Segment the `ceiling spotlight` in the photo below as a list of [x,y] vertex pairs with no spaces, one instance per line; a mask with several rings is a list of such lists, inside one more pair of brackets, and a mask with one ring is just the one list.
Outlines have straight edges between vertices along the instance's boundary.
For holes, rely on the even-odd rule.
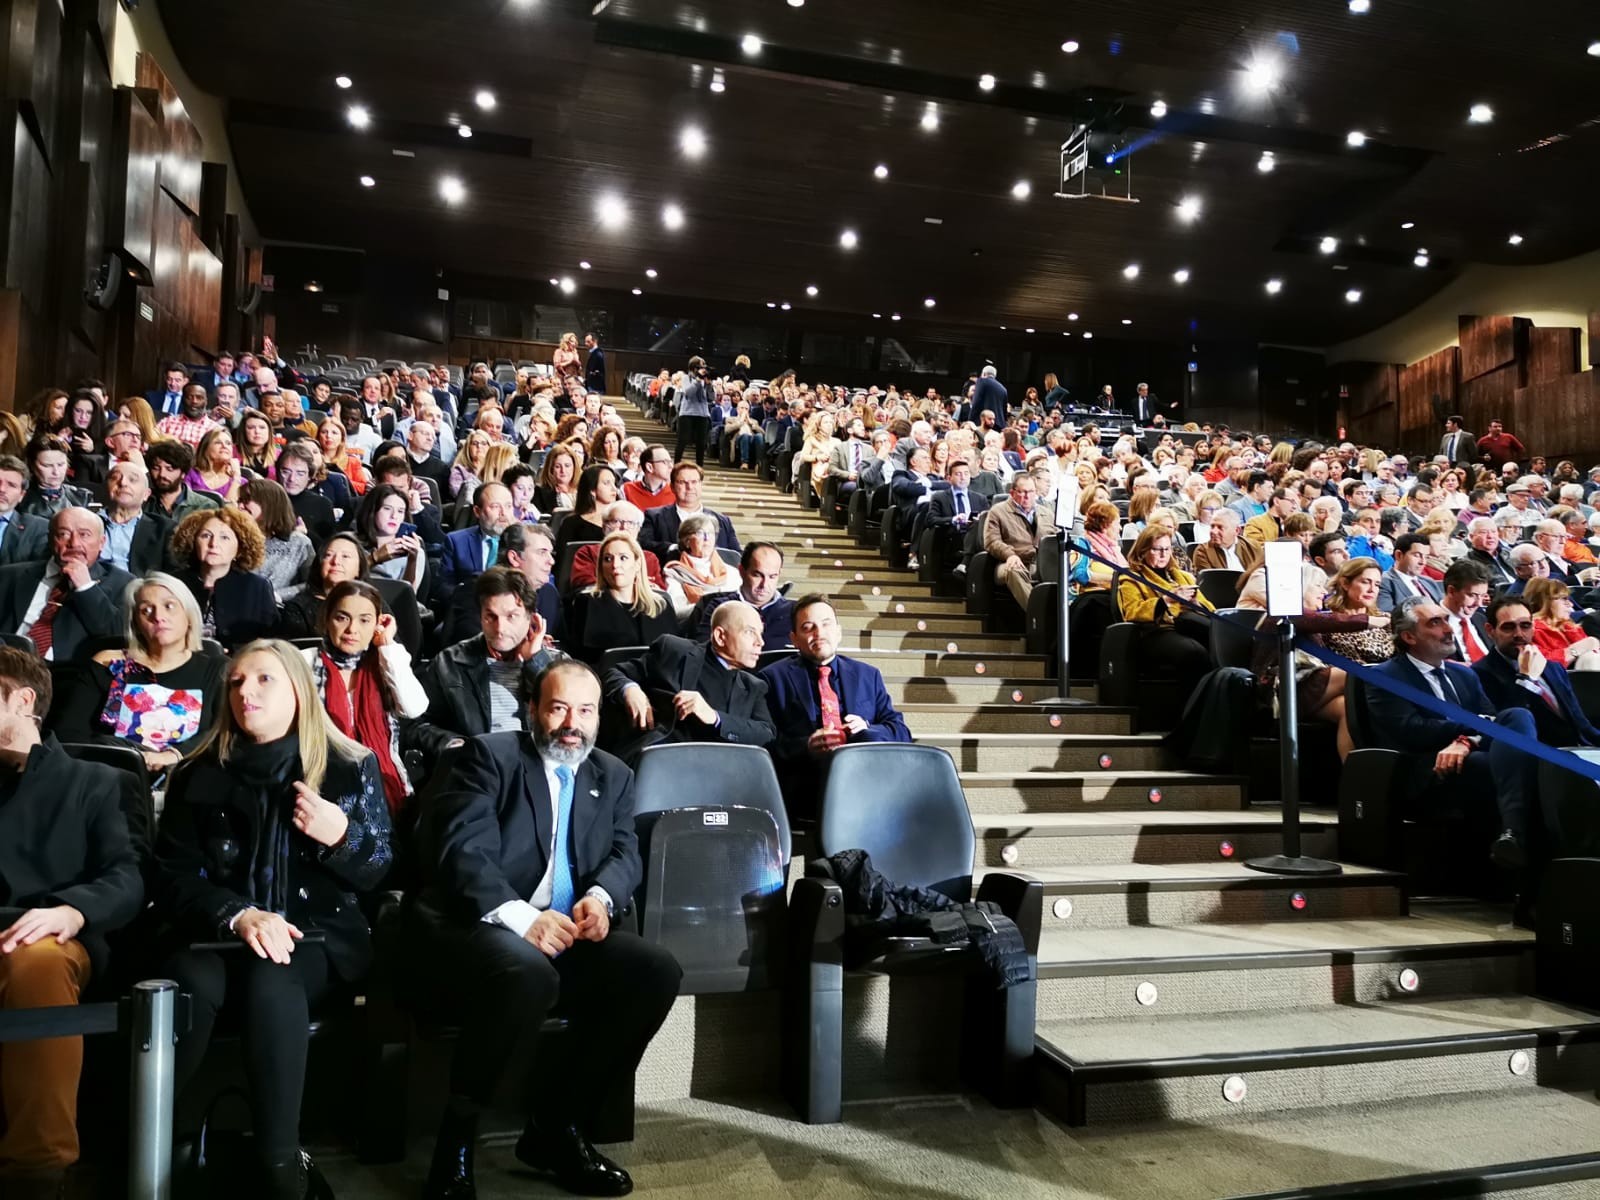
[[1275,170],[1276,162],[1273,152],[1269,151],[1264,151],[1257,163],[1257,169],[1261,174],[1270,173]]
[[591,263],[587,260],[581,260],[579,264],[580,269],[587,271],[591,269]]
[[657,270],[653,268],[647,268],[645,272],[646,277],[650,279],[655,279],[659,276]]
[[375,186],[375,178],[369,175],[362,175],[359,180],[362,187],[371,188]]
[[936,299],[933,297],[926,297],[923,302],[925,309],[933,309],[936,305]]
[[768,301],[765,306],[770,309],[777,309],[777,302]]
[[1091,340],[1094,336],[1092,332],[1085,331],[1082,335],[1084,340]]
[[892,313],[890,319],[897,322],[901,320],[901,314],[897,313]]
[[875,313],[871,314],[873,319],[882,319],[881,313]]
[[1182,197],[1176,207],[1178,217],[1186,223],[1193,223],[1201,214],[1203,205],[1201,199],[1196,196],[1190,195]]
[[352,79],[346,75],[338,75],[334,81],[337,87],[341,89],[348,89],[352,87],[353,83]]
[[1140,266],[1136,263],[1130,263],[1124,268],[1122,273],[1124,277],[1129,280],[1136,279],[1140,273]]
[[1269,56],[1260,56],[1251,60],[1245,68],[1244,83],[1246,90],[1254,94],[1264,96],[1279,86],[1282,80],[1283,66],[1279,59]]
[[598,198],[596,206],[596,214],[601,226],[610,229],[617,229],[626,223],[628,214],[627,208],[621,197],[614,193],[604,193]]
[[664,227],[670,231],[676,231],[683,228],[686,220],[684,211],[680,205],[669,202],[662,207],[662,220]]
[[549,279],[550,286],[559,286],[560,282],[558,278],[553,277]]
[[1362,297],[1362,293],[1360,289],[1352,288],[1345,292],[1344,297],[1347,303],[1358,303]]
[[490,111],[496,107],[497,101],[495,94],[487,89],[480,89],[475,94],[474,99],[476,104],[481,110]]
[[680,134],[680,147],[684,155],[692,159],[698,159],[703,155],[707,147],[707,140],[705,134],[699,127],[691,125],[685,127]]
[[1026,200],[1031,194],[1031,185],[1029,181],[1025,180],[1019,180],[1011,187],[1011,194],[1015,200]]
[[1125,318],[1120,321],[1123,326],[1131,326],[1133,322],[1131,319]]
[[876,165],[873,171],[875,178],[881,181],[889,178],[889,167],[885,164],[881,163]]
[[1069,54],[1074,54],[1078,52],[1080,48],[1080,42],[1070,39],[1065,41],[1061,45],[1062,52]]
[[709,84],[709,90],[714,93],[719,94],[724,93],[726,86],[724,73],[719,69],[715,69]]
[[352,127],[361,130],[368,128],[372,122],[369,110],[364,105],[352,105],[347,110],[347,120]]
[[635,296],[642,296],[642,289],[637,287],[631,288],[631,294]]
[[1036,332],[1034,328],[1028,326],[1024,332],[1028,334],[1033,334]]
[[1469,122],[1476,124],[1486,124],[1492,122],[1494,115],[1492,107],[1485,103],[1476,103],[1469,109]]
[[468,124],[461,124],[457,126],[458,136],[465,139],[473,137],[473,130]]
[[1600,57],[1600,40],[1592,43],[1587,47],[1587,54],[1592,57]]
[[1523,236],[1519,233],[1512,233],[1508,238],[1508,244],[1514,246],[1518,246],[1522,244],[1524,240]]
[[454,176],[445,176],[440,180],[439,187],[440,195],[447,203],[456,204],[462,201],[465,197],[465,188],[461,180]]
[[788,302],[782,302],[779,307],[783,311],[791,311],[792,305]]
[[1180,285],[1186,284],[1190,278],[1190,271],[1185,268],[1180,268],[1173,273],[1173,278],[1174,282]]
[[572,277],[568,276],[564,276],[559,281],[559,287],[562,293],[570,295],[576,290],[576,284]]
[[1401,223],[1400,228],[1403,230],[1409,230],[1415,227],[1415,221],[1406,221]]
[[1067,316],[1068,322],[1075,322],[1079,320],[1079,314],[1075,312],[1069,312]]
[[1352,14],[1360,15],[1365,14],[1370,11],[1370,0],[1349,0],[1348,6],[1349,10]]
[[1283,288],[1283,280],[1275,278],[1267,281],[1265,285],[1266,292],[1271,295],[1275,295],[1281,292]]
[[1164,100],[1156,100],[1151,106],[1149,111],[1151,117],[1158,120],[1164,118],[1168,112],[1168,106]]
[[1330,236],[1324,236],[1319,243],[1319,251],[1325,255],[1329,255],[1335,253],[1339,246],[1339,241],[1336,237]]
[[852,250],[856,248],[858,244],[858,234],[852,229],[846,229],[841,232],[839,240],[841,247],[847,250]]
[[993,91],[996,85],[996,79],[994,75],[986,73],[981,75],[978,80],[979,89],[985,92],[989,92]]
[[819,293],[819,288],[815,285],[808,285],[805,290],[808,297],[815,298]]
[[761,53],[763,46],[761,39],[753,33],[748,33],[743,36],[740,43],[741,48],[744,54],[751,57],[757,56]]
[[1365,145],[1368,136],[1363,132],[1359,130],[1353,130],[1346,134],[1346,145],[1351,148],[1360,148]]
[[925,109],[920,121],[921,128],[925,131],[932,132],[937,130],[939,126],[939,117],[936,105],[930,102]]
[[1425,252],[1419,252],[1414,257],[1413,262],[1416,267],[1423,268],[1427,267],[1430,262],[1429,255]]
[[787,0],[787,2],[790,7],[797,8],[803,7],[805,0]]
[[323,291],[323,286],[318,280],[308,280],[303,286],[305,291],[312,293],[319,293]]

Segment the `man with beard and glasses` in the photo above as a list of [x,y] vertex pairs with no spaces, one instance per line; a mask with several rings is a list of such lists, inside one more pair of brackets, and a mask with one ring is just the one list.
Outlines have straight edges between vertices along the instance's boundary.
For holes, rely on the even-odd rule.
[[641,882],[642,868],[634,826],[633,774],[622,762],[594,748],[602,697],[601,681],[587,665],[562,659],[537,678],[527,733],[494,733],[465,744],[445,790],[427,810],[418,833],[427,885],[414,907],[418,991],[425,1002],[454,1017],[460,1027],[446,1105],[423,1195],[428,1200],[458,1200],[475,1195],[473,1156],[480,1114],[491,1102],[516,1049],[538,1040],[542,1024],[553,1014],[566,1018],[567,1030],[553,1045],[538,1045],[537,1071],[526,1080],[527,1123],[514,1151],[518,1161],[575,1194],[621,1196],[633,1188],[627,1173],[596,1150],[581,1131],[605,1094],[630,1077],[677,996],[682,970],[669,952],[610,922]]

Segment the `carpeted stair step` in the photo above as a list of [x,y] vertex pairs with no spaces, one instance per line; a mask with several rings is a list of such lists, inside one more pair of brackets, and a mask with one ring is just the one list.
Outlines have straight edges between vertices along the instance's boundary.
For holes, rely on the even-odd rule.
[[[902,651],[940,657],[949,656],[949,646],[958,647],[954,653],[968,655],[972,662],[1000,663],[1007,666],[1009,674],[1025,674],[1035,667],[1044,671],[1050,666],[1044,659],[1033,659],[1019,671],[1012,669],[1025,646],[1021,638],[1002,635],[984,635],[975,627],[963,632],[937,632],[914,629],[881,629],[850,627],[842,622],[841,649],[855,657],[862,651]],[[970,673],[971,666],[951,667],[952,672]]]
[[[1036,813],[1020,818],[999,814],[976,814],[979,865],[1029,873],[1032,868],[1092,864],[1165,864],[1242,861],[1255,856],[1280,852],[1282,841],[1280,814],[1266,808],[1234,812],[1184,811]],[[1334,815],[1307,815],[1302,818],[1303,850],[1322,857],[1335,853],[1338,823]]]
[[933,733],[918,736],[918,741],[947,749],[961,771],[1017,771],[1032,770],[1095,773],[1110,770],[1169,770],[1176,764],[1158,735],[1142,735],[1114,738],[1065,732],[1065,720],[1060,727],[1048,726],[1048,718],[1032,722],[1036,728],[1031,731],[1008,731],[980,736]]
[[864,630],[876,633],[898,631],[943,635],[948,639],[977,637],[988,641],[1003,641],[1006,649],[1015,649],[1023,643],[1016,637],[997,638],[983,634],[981,619],[963,614],[933,615],[925,612],[923,602],[918,602],[914,612],[909,606],[900,612],[836,611],[841,628],[848,630]]
[[1245,807],[1245,782],[1241,777],[1206,775],[1177,771],[1070,773],[1001,771],[997,772],[963,772],[961,778],[973,814],[1124,810],[1218,810],[1239,811]]
[[1008,694],[1002,703],[980,704],[938,703],[911,703],[900,706],[909,726],[918,734],[965,733],[980,734],[1036,731],[1070,735],[1128,736],[1134,732],[1135,716],[1133,709],[1090,705],[1065,706],[1015,703]]
[[[906,678],[886,676],[885,686],[898,707],[913,703],[956,704],[968,706],[1009,704],[1020,707],[1055,698],[1060,690],[1054,681],[1036,678],[998,679],[991,675],[973,676],[947,676],[924,675]],[[1094,689],[1074,686],[1073,698],[1093,700]]]
[[[949,651],[943,646],[925,651],[892,649],[860,645],[846,634],[841,640],[840,651],[877,667],[886,680],[931,677],[987,683],[997,678],[1038,680],[1053,679],[1052,664],[1045,658],[1001,651],[988,653]],[[945,642],[954,641],[959,648],[959,638],[949,638]]]

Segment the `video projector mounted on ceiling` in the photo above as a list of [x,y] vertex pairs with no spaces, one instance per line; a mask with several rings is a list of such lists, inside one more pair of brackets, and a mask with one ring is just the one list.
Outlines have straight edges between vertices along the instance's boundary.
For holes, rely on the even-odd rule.
[[1122,132],[1097,127],[1097,122],[1078,126],[1062,145],[1060,155],[1060,185],[1056,197],[1067,199],[1091,198],[1127,203],[1140,203],[1132,190],[1132,155],[1138,143],[1131,143]]

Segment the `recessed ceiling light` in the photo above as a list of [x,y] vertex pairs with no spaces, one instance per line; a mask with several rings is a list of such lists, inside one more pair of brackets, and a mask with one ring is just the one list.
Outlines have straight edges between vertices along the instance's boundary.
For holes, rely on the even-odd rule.
[[565,294],[572,294],[576,289],[576,284],[573,278],[569,276],[564,276],[559,281],[559,288]]
[[318,280],[308,280],[303,286],[305,291],[312,293],[319,293],[323,291],[323,286]]
[[1024,332],[1028,334],[1033,334],[1036,332],[1034,328],[1030,327],[1025,328]]
[[465,139],[473,137],[473,131],[470,125],[464,124],[457,125],[458,136]]
[[454,176],[445,176],[440,181],[439,186],[440,194],[447,203],[454,204],[461,202],[465,197],[465,188],[461,180]]
[[1267,281],[1265,285],[1265,289],[1268,294],[1275,295],[1281,292],[1283,285],[1283,280],[1275,278]]
[[881,319],[881,313],[875,313],[871,314],[873,319]]
[[930,309],[934,308],[936,305],[936,299],[933,297],[926,297],[923,302],[925,308]]
[[1178,217],[1186,223],[1191,223],[1198,219],[1201,214],[1203,205],[1201,200],[1198,196],[1189,195],[1181,198],[1176,207]]
[[1420,268],[1424,268],[1428,266],[1430,262],[1429,255],[1425,252],[1420,252],[1414,256],[1413,261],[1414,265]]
[[777,302],[770,302],[766,302],[766,307],[770,309],[777,309]]
[[1403,230],[1409,230],[1415,227],[1415,221],[1406,221],[1401,223],[1400,228]]
[[375,178],[369,175],[362,175],[359,180],[362,187],[371,188],[375,186]]
[[1206,115],[1214,115],[1216,111],[1216,103],[1213,97],[1208,96],[1202,98],[1199,106],[1202,113]]
[[644,273],[648,279],[655,279],[659,276],[657,270],[653,268],[647,268]]
[[498,103],[495,94],[487,89],[479,89],[475,94],[474,99],[476,104],[481,110],[488,111],[493,110]]
[[1185,268],[1180,268],[1174,272],[1173,277],[1174,282],[1180,285],[1186,284],[1190,278],[1190,271]]
[[1080,48],[1080,42],[1070,39],[1065,41],[1061,45],[1062,52],[1069,54],[1074,54],[1078,52]]
[[719,69],[715,69],[708,87],[712,93],[720,94],[724,92],[726,88],[725,78],[724,73]]
[[391,149],[391,154],[396,157],[413,159],[417,156],[412,150],[395,147]]
[[587,260],[581,260],[579,264],[580,269],[587,271],[591,269],[591,263]]
[[1469,109],[1469,122],[1476,124],[1486,124],[1492,122],[1494,115],[1492,107],[1486,103],[1476,103]]
[[808,285],[805,290],[808,297],[815,298],[819,293],[819,288],[815,285]]
[[901,320],[901,314],[897,313],[892,313],[890,319],[893,321],[897,321],[897,322]]
[[601,226],[610,229],[617,229],[626,223],[628,215],[627,207],[619,195],[610,192],[601,194],[596,203],[596,214]]
[[1344,297],[1347,303],[1358,303],[1362,297],[1362,293],[1360,289],[1352,288],[1345,292]]
[[1352,148],[1360,148],[1366,144],[1367,136],[1363,131],[1357,130],[1353,130],[1346,134],[1346,145]]
[[364,105],[352,105],[347,110],[346,116],[349,123],[353,128],[363,130],[369,127],[371,123],[371,116],[369,110]]
[[1258,171],[1262,173],[1270,173],[1275,170],[1276,164],[1274,153],[1270,151],[1264,151],[1258,161],[1257,166]]
[[353,84],[352,79],[346,75],[338,75],[334,81],[337,87],[341,89],[349,89]]
[[1519,233],[1512,233],[1508,238],[1508,244],[1514,246],[1518,246],[1522,244],[1524,240],[1523,236]]
[[1256,56],[1246,65],[1244,75],[1244,85],[1246,90],[1254,94],[1264,96],[1279,86],[1282,80],[1283,63],[1273,55]]
[[1026,180],[1019,180],[1011,187],[1011,194],[1015,200],[1026,200],[1031,194],[1031,183]]
[[1083,340],[1091,340],[1094,336],[1092,332],[1086,331],[1082,334]]
[[1161,100],[1157,100],[1151,106],[1149,111],[1151,117],[1158,120],[1163,118],[1167,115],[1168,107],[1165,101]]
[[978,80],[978,85],[981,90],[987,92],[993,91],[996,85],[996,79],[994,75],[986,73],[981,75]]
[[1129,280],[1136,279],[1140,273],[1140,266],[1136,263],[1130,263],[1124,268],[1122,273],[1125,278]]
[[631,288],[631,294],[635,296],[642,296],[642,289],[638,287]]
[[1594,57],[1600,57],[1600,41],[1594,41],[1587,48],[1587,55]]
[[1063,336],[1071,337],[1072,335],[1071,331],[1063,331]]
[[1364,14],[1370,11],[1370,0],[1349,0],[1348,8],[1351,13],[1358,15]]
[[797,8],[803,7],[805,0],[787,0],[787,2],[790,7]]
[[553,277],[549,279],[550,286],[559,286],[560,282],[558,278]]
[[880,163],[875,166],[873,172],[876,179],[881,180],[887,179],[889,175],[889,169],[886,164]]
[[662,220],[664,227],[670,231],[680,230],[684,227],[686,220],[683,208],[678,204],[669,202],[662,207]]
[[925,131],[932,132],[937,130],[939,126],[939,115],[936,105],[930,102],[924,111],[920,121],[921,128]]
[[1066,315],[1069,322],[1075,322],[1079,320],[1079,314],[1075,312],[1070,312]]
[[792,305],[788,302],[782,302],[779,307],[783,311],[791,311]]
[[698,159],[704,154],[707,147],[707,140],[703,131],[698,126],[690,125],[684,127],[680,135],[680,147],[684,155],[692,159]]
[[1336,252],[1339,246],[1339,241],[1336,237],[1330,236],[1324,236],[1319,243],[1319,251],[1326,255],[1332,254]]
[[1131,326],[1133,322],[1131,319],[1125,318],[1120,321],[1123,326]]
[[855,249],[858,244],[858,234],[852,229],[846,229],[841,232],[839,241],[842,248],[849,250]]
[[761,53],[763,46],[762,40],[756,34],[748,33],[742,37],[740,44],[744,54],[751,57],[757,56]]

